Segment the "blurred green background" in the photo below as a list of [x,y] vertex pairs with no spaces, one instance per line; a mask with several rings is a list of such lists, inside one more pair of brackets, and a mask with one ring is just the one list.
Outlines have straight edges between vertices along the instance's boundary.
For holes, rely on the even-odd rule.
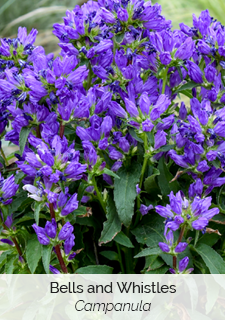
[[[62,17],[64,16],[67,9],[72,10],[76,4],[80,4],[85,1],[79,0],[4,0],[0,0],[0,37],[14,37],[16,34],[19,26],[26,26],[29,31],[33,28],[37,28],[39,32],[37,40],[37,45],[41,45],[45,47],[47,53],[50,52],[59,52],[57,44],[58,40],[52,34],[52,25],[56,22],[62,22]],[[178,28],[180,21],[190,25],[192,24],[192,13],[198,15],[203,10],[208,8],[212,16],[225,24],[225,0],[161,0],[157,1],[153,0],[152,4],[157,2],[162,5],[162,12],[166,17],[168,19],[172,20],[174,28]]]

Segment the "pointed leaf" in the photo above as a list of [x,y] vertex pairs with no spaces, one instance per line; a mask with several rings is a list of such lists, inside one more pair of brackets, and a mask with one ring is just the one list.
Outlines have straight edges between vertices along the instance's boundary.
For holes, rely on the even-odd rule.
[[51,261],[52,246],[50,245],[48,246],[42,246],[41,250],[42,260],[43,265],[46,273],[48,274],[50,273],[49,269],[50,259]]
[[121,230],[121,227],[122,225],[120,221],[118,216],[113,198],[113,194],[109,193],[108,198],[106,210],[107,210],[107,217],[106,215],[107,220],[105,221],[103,225],[103,229],[101,234],[101,238],[99,240],[99,244],[100,246],[104,243],[110,242]]
[[112,274],[113,270],[113,268],[106,265],[89,265],[89,266],[78,268],[75,273],[78,274]]
[[212,274],[225,274],[225,263],[221,256],[213,249],[207,245],[206,245],[202,243],[200,244],[198,244],[194,249],[202,258]]
[[164,158],[165,157],[161,157],[159,161],[158,168],[159,172],[160,170],[160,175],[157,177],[159,186],[161,190],[162,194],[162,195],[167,197],[171,191],[174,191],[174,193],[178,192],[180,188],[179,189],[179,185],[177,181],[169,182],[174,178],[173,176],[170,172],[165,163]]
[[128,228],[131,222],[134,212],[134,202],[137,195],[136,190],[136,185],[139,181],[141,172],[141,165],[134,162],[130,167],[129,171],[125,168],[120,168],[117,173],[121,180],[115,178],[114,187],[114,199],[120,221]]
[[176,92],[176,93],[181,92],[185,90],[190,90],[194,88],[199,86],[200,84],[193,81],[191,81],[181,86]]
[[36,234],[33,234],[31,238],[28,241],[26,245],[26,257],[28,264],[30,270],[32,274],[34,273],[39,261],[41,257],[41,245],[38,240]]
[[133,244],[132,243],[128,237],[121,231],[122,232],[118,233],[114,239],[114,241],[115,241],[120,244],[126,247],[130,248],[134,248]]
[[113,176],[115,178],[120,179],[120,177],[112,171],[106,168],[104,168],[103,173],[108,174],[106,175]]
[[148,256],[155,255],[160,255],[162,252],[159,247],[155,247],[157,248],[146,248],[139,253],[135,256],[133,257],[136,258]]
[[28,137],[30,132],[31,132],[31,128],[26,127],[22,127],[20,132],[19,139],[20,154],[22,155],[24,151],[24,150],[27,140]]

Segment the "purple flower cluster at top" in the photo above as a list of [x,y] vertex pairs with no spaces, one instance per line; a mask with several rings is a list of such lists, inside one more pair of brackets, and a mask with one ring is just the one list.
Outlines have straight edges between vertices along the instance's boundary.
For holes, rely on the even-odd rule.
[[[126,167],[135,159],[144,158],[140,181],[136,186],[138,202],[141,202],[143,180],[149,165],[155,170],[156,163],[163,156],[181,169],[175,178],[187,173],[190,179],[189,200],[185,198],[181,190],[175,196],[172,191],[169,196],[170,204],[155,206],[156,212],[165,218],[165,242],[159,242],[160,249],[174,256],[186,250],[187,242],[175,241],[174,231],[184,228],[204,231],[211,218],[219,212],[218,208],[210,209],[212,198],[209,194],[215,188],[225,184],[225,86],[221,71],[225,68],[225,28],[211,17],[207,9],[198,18],[193,14],[193,28],[181,23],[179,30],[171,31],[172,23],[161,15],[161,6],[144,0],[91,0],[81,6],[77,6],[71,11],[67,11],[62,24],[54,23],[54,35],[59,38],[60,55],[55,58],[53,54],[46,55],[42,47],[34,45],[37,31],[33,29],[28,35],[25,28],[19,28],[16,39],[1,39],[0,54],[0,133],[4,139],[22,147],[24,128],[28,134],[27,142],[18,158],[17,165],[25,175],[23,189],[29,192],[29,197],[46,205],[50,212],[54,211],[55,217],[42,228],[34,223],[33,227],[40,243],[44,245],[56,245],[58,241],[64,241],[64,252],[67,257],[74,246],[73,226],[67,221],[57,235],[57,224],[62,217],[66,217],[79,207],[79,202],[86,202],[96,195],[104,210],[107,188],[113,188],[115,173],[122,167]],[[5,180],[0,175],[0,205],[10,204],[18,188],[12,176]],[[143,216],[153,209],[153,205],[147,205],[144,200],[137,208]],[[190,109],[183,101],[180,105],[176,99],[180,92],[190,97]],[[101,175],[104,191],[103,200],[94,179]],[[189,262],[187,258],[180,260],[178,271],[184,273]],[[75,181],[77,190],[85,192],[81,197],[69,186]],[[5,132],[8,121],[11,121],[11,131]],[[57,273],[56,269],[51,266],[51,272]]]

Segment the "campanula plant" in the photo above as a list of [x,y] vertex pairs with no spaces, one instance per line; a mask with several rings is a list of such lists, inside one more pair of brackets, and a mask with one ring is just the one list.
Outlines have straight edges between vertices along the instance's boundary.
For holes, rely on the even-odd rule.
[[53,33],[59,40],[60,54],[56,57],[52,54],[46,55],[43,48],[35,45],[36,29],[28,33],[25,28],[20,27],[16,39],[1,39],[0,54],[0,138],[17,146],[18,151],[7,157],[1,147],[0,168],[0,251],[0,273],[174,273],[225,273],[225,208],[224,204],[225,162],[225,28],[205,10],[197,17],[193,14],[193,27],[180,23],[180,29],[172,30],[172,22],[161,14],[161,6],[144,0],[92,0],[67,12],[62,23],[53,24]]

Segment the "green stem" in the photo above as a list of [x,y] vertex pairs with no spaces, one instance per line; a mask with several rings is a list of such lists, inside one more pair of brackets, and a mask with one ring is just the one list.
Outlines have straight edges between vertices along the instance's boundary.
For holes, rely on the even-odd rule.
[[124,268],[122,260],[121,250],[119,245],[120,244],[116,243],[117,249],[118,251],[119,261],[122,273],[125,274]]
[[166,69],[164,73],[163,80],[162,94],[166,93],[165,92],[165,90],[167,79],[168,67],[166,67]]
[[194,246],[195,247],[198,241],[200,233],[199,230],[197,230],[195,235]]
[[9,165],[6,157],[2,148],[1,149],[1,154],[5,162],[6,166],[8,166]]
[[97,197],[106,215],[106,212],[107,214],[105,204],[102,198],[102,196],[97,186],[97,185],[94,175],[92,178],[92,182],[95,190],[97,194]]
[[[185,231],[185,226],[183,227],[182,228],[180,232],[179,239],[178,237],[177,245],[181,242]],[[173,268],[176,269],[177,265],[177,257],[175,256],[173,256]]]
[[[132,248],[125,248],[125,258],[126,270],[126,274],[132,274],[134,273],[133,268],[133,253],[132,255],[133,251]],[[130,232],[128,227],[125,232],[125,233],[130,240]]]
[[39,124],[36,128],[36,136],[37,138],[41,138],[40,127],[40,126]]
[[[145,155],[143,165],[142,167],[140,179],[139,186],[140,190],[142,187],[142,185],[143,181],[146,168],[146,167],[148,163],[149,156],[147,155],[146,154],[147,149],[148,147],[147,136],[145,133],[144,142]],[[137,207],[139,210],[140,206],[140,198],[138,198],[137,201]]]

